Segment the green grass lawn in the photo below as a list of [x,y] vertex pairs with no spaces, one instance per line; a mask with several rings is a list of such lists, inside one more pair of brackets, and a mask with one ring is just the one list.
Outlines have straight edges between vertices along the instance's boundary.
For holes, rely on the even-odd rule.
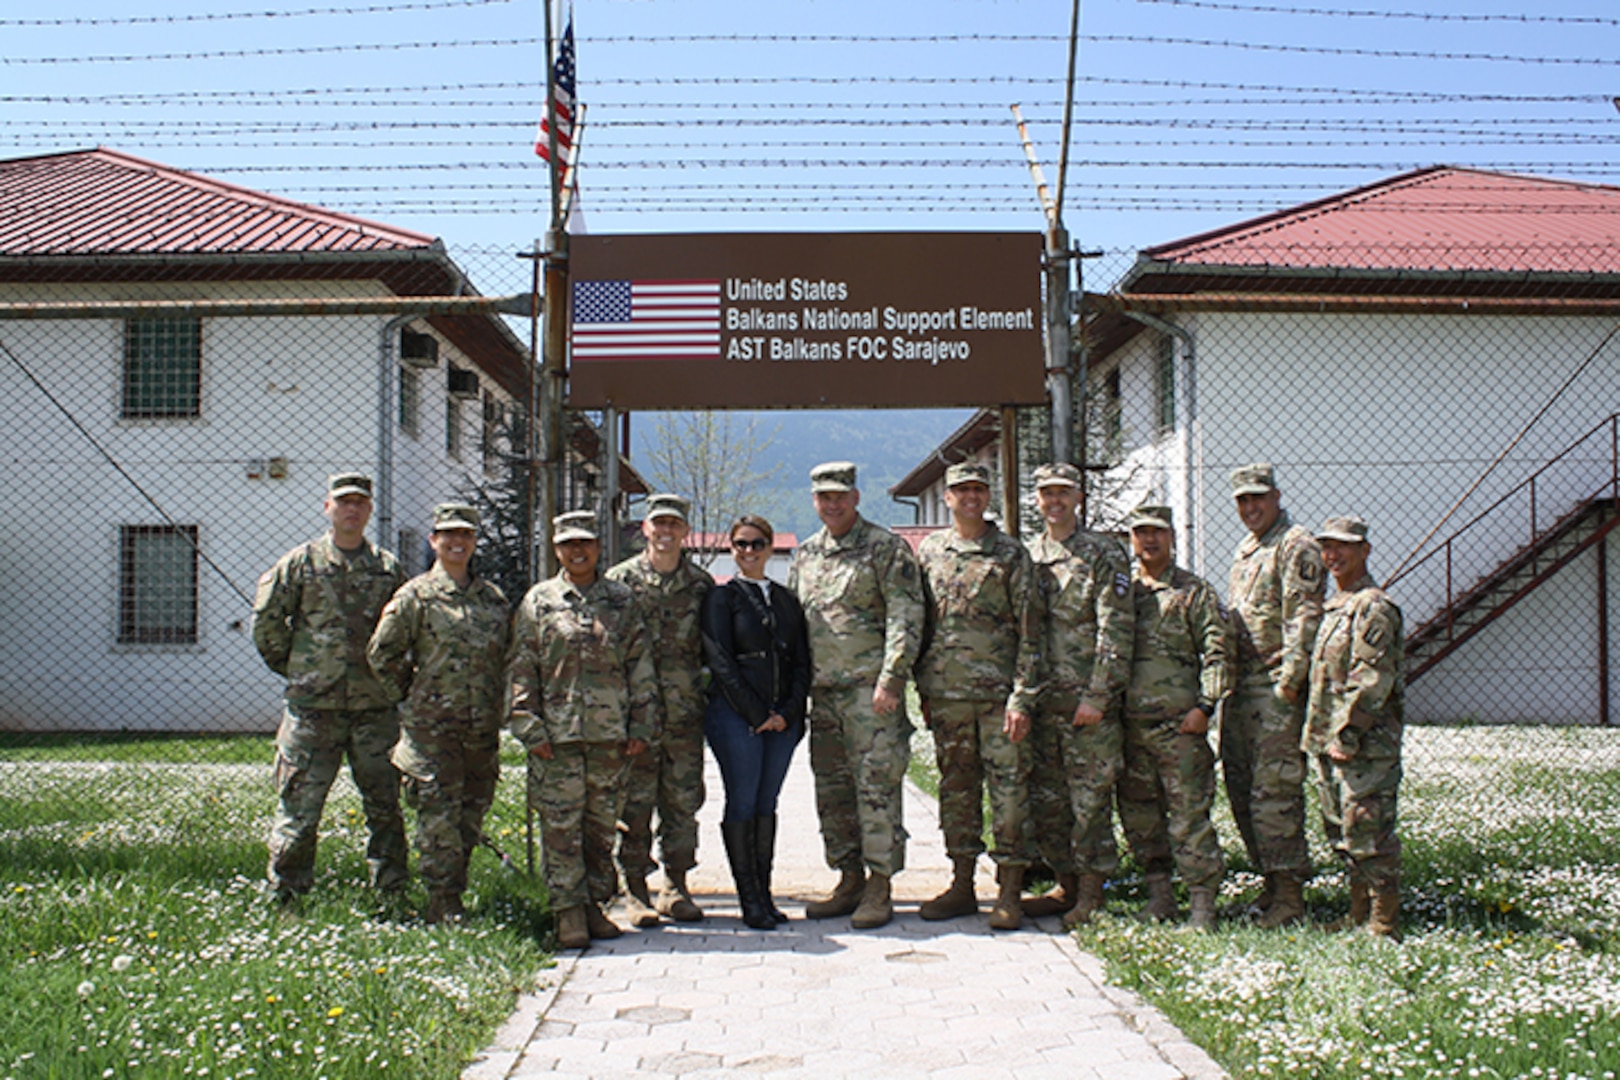
[[[0,747],[0,972],[9,992],[0,1019],[0,1077],[447,1077],[456,1075],[549,964],[551,926],[542,888],[483,850],[474,856],[467,923],[457,928],[428,928],[416,916],[424,899],[419,886],[406,902],[387,910],[364,885],[364,828],[357,795],[344,777],[328,805],[315,889],[296,915],[275,910],[264,890],[265,836],[273,800],[270,777],[271,742],[262,739],[64,741]],[[523,865],[521,783],[515,751],[487,831]]]
[[[1307,890],[1314,923],[1282,933],[1254,929],[1244,911],[1259,891],[1221,793],[1215,820],[1228,858],[1220,927],[1210,935],[1139,923],[1133,916],[1146,899],[1129,857],[1123,875],[1109,884],[1107,913],[1078,933],[1079,944],[1105,959],[1110,979],[1150,1000],[1235,1077],[1610,1078],[1620,1073],[1620,731],[1585,729],[1415,728],[1407,730],[1407,776],[1400,796],[1405,872],[1405,943],[1396,945],[1357,934],[1330,934],[1319,928],[1349,906],[1346,880],[1322,843],[1312,791],[1309,822],[1318,877]],[[912,773],[925,787],[933,784],[931,756],[923,737]]]

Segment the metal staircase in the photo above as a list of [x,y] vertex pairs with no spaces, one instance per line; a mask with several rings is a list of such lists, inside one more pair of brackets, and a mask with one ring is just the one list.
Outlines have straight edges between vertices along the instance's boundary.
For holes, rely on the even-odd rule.
[[[1419,578],[1443,593],[1435,614],[1409,631],[1405,641],[1408,684],[1415,681],[1606,537],[1620,522],[1620,413],[1600,424],[1384,585]],[[1454,579],[1470,577],[1467,569],[1488,561],[1487,551],[1501,552],[1506,546],[1509,555],[1459,589]]]

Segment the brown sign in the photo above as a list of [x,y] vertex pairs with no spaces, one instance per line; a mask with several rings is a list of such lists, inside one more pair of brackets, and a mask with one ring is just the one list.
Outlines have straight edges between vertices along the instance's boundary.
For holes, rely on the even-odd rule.
[[953,233],[873,233],[869,234],[742,234],[579,236],[571,239],[571,406],[618,409],[1012,405],[1045,401],[1041,300],[1041,238],[1035,234]]

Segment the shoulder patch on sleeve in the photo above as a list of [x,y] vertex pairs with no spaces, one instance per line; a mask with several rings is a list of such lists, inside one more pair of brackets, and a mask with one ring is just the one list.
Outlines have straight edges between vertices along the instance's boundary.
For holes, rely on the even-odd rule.
[[1113,584],[1113,589],[1116,595],[1120,597],[1124,597],[1128,595],[1131,587],[1131,583],[1129,575],[1123,572],[1116,571]]

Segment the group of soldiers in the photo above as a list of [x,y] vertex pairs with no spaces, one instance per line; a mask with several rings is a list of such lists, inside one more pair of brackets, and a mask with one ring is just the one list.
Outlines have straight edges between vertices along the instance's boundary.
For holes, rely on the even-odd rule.
[[[1033,478],[1044,530],[1026,546],[989,520],[991,473],[982,463],[953,464],[944,477],[951,524],[927,537],[917,551],[862,515],[854,464],[830,461],[811,470],[812,501],[823,527],[798,548],[787,581],[805,609],[813,664],[810,753],[825,860],[840,878],[805,914],[871,930],[893,918],[892,880],[906,865],[902,789],[913,733],[905,692],[913,680],[939,765],[941,825],[954,872],[950,887],[918,909],[925,920],[977,913],[974,879],[988,797],[999,888],[989,925],[1016,930],[1025,916],[1061,914],[1066,928],[1089,921],[1118,867],[1113,810],[1146,877],[1149,918],[1175,919],[1174,871],[1188,889],[1191,927],[1210,929],[1224,864],[1211,819],[1216,749],[1249,863],[1265,875],[1257,922],[1277,928],[1305,918],[1303,887],[1313,873],[1306,842],[1304,780],[1314,765],[1327,837],[1349,872],[1352,924],[1398,936],[1400,853],[1395,814],[1402,725],[1402,615],[1367,574],[1367,524],[1335,516],[1314,535],[1288,519],[1270,465],[1245,466],[1231,474],[1237,510],[1249,532],[1234,557],[1228,602],[1175,561],[1171,510],[1144,504],[1127,519],[1136,568],[1116,538],[1080,526],[1081,474],[1067,462],[1041,466]],[[529,799],[541,815],[546,880],[563,948],[622,932],[604,910],[618,895],[636,926],[704,918],[689,890],[703,790],[704,675],[699,613],[712,580],[687,554],[689,504],[677,495],[652,495],[642,526],[646,548],[602,574],[594,513],[564,513],[552,523],[559,574],[532,587],[511,619],[500,591],[468,571],[479,520],[471,506],[435,508],[433,569],[405,584],[394,557],[365,541],[370,479],[333,476],[324,508],[333,529],[289,553],[260,581],[253,634],[269,666],[289,679],[276,761],[280,804],[270,838],[270,883],[284,901],[310,889],[321,806],[346,752],[365,807],[372,885],[397,890],[407,882],[400,785],[418,814],[417,847],[432,921],[459,917],[467,865],[495,789],[501,721],[530,752]],[[1045,866],[1056,883],[1042,895],[1022,895],[1031,866]],[[653,897],[654,818],[662,889]],[[1323,605],[1329,572],[1338,589]]]

